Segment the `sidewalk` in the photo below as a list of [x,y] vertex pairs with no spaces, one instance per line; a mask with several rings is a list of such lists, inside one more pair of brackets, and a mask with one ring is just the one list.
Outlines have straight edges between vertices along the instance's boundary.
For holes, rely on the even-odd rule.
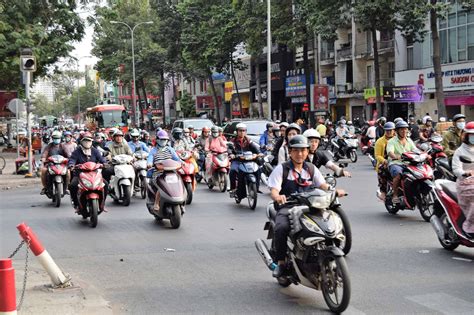
[[[53,289],[51,286],[51,281],[48,275],[34,257],[30,255],[29,261],[27,283],[22,307],[18,313],[21,314],[93,314],[113,314],[111,305],[100,295],[97,289],[89,285],[72,275],[73,286],[69,288]],[[14,259],[17,299],[19,301],[23,285],[24,269],[24,259]]]
[[0,153],[1,156],[5,159],[6,163],[5,167],[0,175],[0,190],[4,190],[17,189],[23,187],[34,185],[38,185],[39,188],[41,182],[40,178],[27,178],[23,175],[15,175],[15,160],[17,157],[16,153]]

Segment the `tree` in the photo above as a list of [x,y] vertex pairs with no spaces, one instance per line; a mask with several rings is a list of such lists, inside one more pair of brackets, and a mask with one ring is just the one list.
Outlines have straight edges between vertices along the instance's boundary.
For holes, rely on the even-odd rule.
[[209,80],[214,100],[217,121],[220,122],[219,104],[212,76],[213,71],[220,72],[224,71],[230,62],[231,55],[234,51],[236,46],[243,41],[243,36],[242,29],[238,22],[236,11],[231,3],[227,3],[216,0],[185,0],[178,5],[178,10],[182,17],[183,24],[180,38],[184,65],[189,77],[189,75],[200,78],[206,78]]
[[195,103],[190,95],[185,91],[183,91],[182,95],[179,100],[180,102],[181,112],[183,113],[183,117],[195,117],[196,115],[196,107]]
[[21,89],[19,66],[20,48],[33,48],[37,63],[37,69],[34,77],[40,77],[45,75],[49,66],[53,65],[62,57],[66,57],[73,49],[73,43],[81,40],[84,35],[84,23],[75,11],[77,5],[75,0],[51,0],[47,1],[27,0],[20,1],[12,0],[3,0],[0,9],[0,88],[5,89]]

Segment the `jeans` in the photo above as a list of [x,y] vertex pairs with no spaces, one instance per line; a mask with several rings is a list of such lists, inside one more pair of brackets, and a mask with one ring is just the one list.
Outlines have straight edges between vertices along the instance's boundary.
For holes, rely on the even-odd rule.
[[237,161],[232,161],[231,163],[229,175],[230,182],[230,186],[231,190],[234,190],[236,187],[236,183],[238,171],[238,167],[240,163]]
[[278,211],[275,220],[274,234],[275,256],[275,260],[280,261],[285,259],[287,250],[287,238],[289,234],[290,230],[290,223],[287,210],[283,209]]
[[395,164],[393,164],[389,166],[389,171],[392,178],[394,178],[399,175],[402,174],[405,168],[403,165]]

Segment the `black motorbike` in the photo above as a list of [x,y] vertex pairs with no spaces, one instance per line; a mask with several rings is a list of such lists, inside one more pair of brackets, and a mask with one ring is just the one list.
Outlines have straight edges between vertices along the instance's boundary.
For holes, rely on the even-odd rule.
[[[278,210],[288,212],[291,228],[288,238],[288,246],[285,273],[276,280],[281,286],[286,287],[292,284],[300,284],[313,289],[322,291],[325,300],[331,312],[342,313],[348,306],[350,301],[351,289],[349,274],[343,252],[339,247],[340,242],[344,240],[344,225],[339,215],[330,209],[331,205],[337,201],[337,195],[335,191],[328,192],[316,189],[310,192],[296,193],[291,196],[284,208]],[[268,230],[267,238],[272,240],[270,249],[268,249],[266,242],[260,239],[256,240],[255,245],[264,262],[271,270],[275,268],[275,251],[274,236],[275,220],[277,213],[272,202],[267,209],[267,216],[269,220],[264,226],[264,230]]]
[[259,166],[257,163],[258,155],[251,152],[251,151],[247,151],[242,154],[237,155],[235,159],[239,162],[237,178],[237,189],[230,197],[235,199],[236,204],[240,204],[242,199],[247,198],[249,206],[252,210],[255,210],[257,204],[257,200],[258,192],[257,185]]

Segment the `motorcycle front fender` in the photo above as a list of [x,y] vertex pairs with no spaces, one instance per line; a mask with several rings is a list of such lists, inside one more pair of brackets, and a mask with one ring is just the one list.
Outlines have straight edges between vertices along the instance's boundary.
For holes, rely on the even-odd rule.
[[62,181],[62,176],[58,175],[54,177],[54,181],[57,183],[62,183],[63,179]]
[[330,246],[323,250],[321,252],[325,254],[326,255],[332,255],[336,257],[344,257],[344,252],[338,247],[334,246]]
[[146,177],[147,173],[147,171],[145,170],[140,170],[139,175],[140,176]]
[[98,199],[100,198],[99,194],[92,192],[94,193],[90,193],[86,195],[86,199],[88,200],[93,199]]
[[251,183],[256,183],[256,176],[253,174],[248,174],[247,177],[247,181]]

